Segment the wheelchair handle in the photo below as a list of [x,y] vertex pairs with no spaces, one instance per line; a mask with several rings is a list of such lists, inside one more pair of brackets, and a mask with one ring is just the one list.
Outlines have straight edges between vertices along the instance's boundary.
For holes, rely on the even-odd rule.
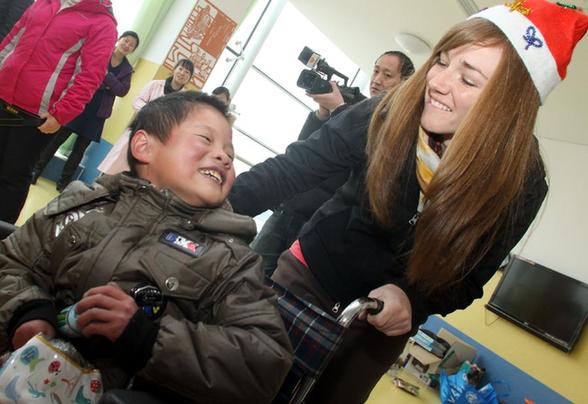
[[366,311],[368,314],[373,315],[377,314],[382,311],[384,306],[384,302],[378,299],[366,297],[362,297],[355,300],[348,305],[338,317],[337,320],[338,323],[346,328],[348,328],[354,320],[358,317],[360,313]]

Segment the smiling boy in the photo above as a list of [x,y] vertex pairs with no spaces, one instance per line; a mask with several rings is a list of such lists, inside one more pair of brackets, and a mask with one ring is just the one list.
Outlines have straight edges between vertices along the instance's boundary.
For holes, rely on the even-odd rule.
[[130,127],[132,135],[129,147],[129,173],[100,177],[91,188],[76,182],[0,245],[0,351],[19,347],[39,331],[51,336],[57,335],[56,312],[77,302],[78,326],[82,336],[71,340],[84,356],[102,371],[105,389],[125,387],[133,376],[135,387],[173,397],[173,402],[269,402],[278,390],[291,362],[291,349],[271,292],[262,285],[260,259],[246,246],[256,232],[252,219],[233,213],[225,200],[234,182],[232,134],[224,106],[213,97],[192,92],[178,92],[152,101],[137,114]]

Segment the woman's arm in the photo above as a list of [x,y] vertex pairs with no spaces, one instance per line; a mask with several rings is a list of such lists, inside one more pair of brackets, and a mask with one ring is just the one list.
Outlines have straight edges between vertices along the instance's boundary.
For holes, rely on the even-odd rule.
[[141,91],[133,103],[133,107],[137,112],[141,109],[150,101],[159,97],[163,94],[163,85],[161,80],[155,80],[148,83]]
[[256,215],[299,193],[313,188],[328,178],[364,163],[367,132],[372,113],[379,100],[370,99],[349,108],[323,125],[321,129],[306,140],[292,143],[284,153],[254,166],[248,171],[238,176],[229,198],[235,212],[252,216]]
[[132,69],[130,65],[126,59],[124,59],[125,68],[126,72],[122,76],[118,77],[110,71],[107,74],[104,79],[103,84],[113,95],[120,97],[124,97],[128,92],[130,88],[132,75]]
[[117,35],[114,22],[110,19],[102,24],[97,24],[90,29],[80,52],[82,70],[73,77],[73,84],[66,91],[63,97],[50,107],[48,113],[57,119],[60,124],[66,124],[81,113],[84,107],[92,97],[102,82],[106,74],[109,59],[110,59]]

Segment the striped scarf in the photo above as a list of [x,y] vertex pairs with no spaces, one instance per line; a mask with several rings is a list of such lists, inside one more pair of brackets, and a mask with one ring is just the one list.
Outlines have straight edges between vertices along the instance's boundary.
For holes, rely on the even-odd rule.
[[418,211],[420,213],[422,212],[425,206],[426,194],[427,188],[437,169],[441,161],[441,157],[443,150],[446,145],[433,139],[426,134],[424,130],[420,126],[419,130],[417,148],[417,177],[420,188]]

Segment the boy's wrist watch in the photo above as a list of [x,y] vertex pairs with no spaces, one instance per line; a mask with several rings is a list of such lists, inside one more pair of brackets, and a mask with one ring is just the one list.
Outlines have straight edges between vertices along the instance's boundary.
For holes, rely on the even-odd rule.
[[167,299],[158,287],[147,283],[141,283],[132,288],[129,293],[141,310],[151,319],[157,319],[163,314],[167,301]]

